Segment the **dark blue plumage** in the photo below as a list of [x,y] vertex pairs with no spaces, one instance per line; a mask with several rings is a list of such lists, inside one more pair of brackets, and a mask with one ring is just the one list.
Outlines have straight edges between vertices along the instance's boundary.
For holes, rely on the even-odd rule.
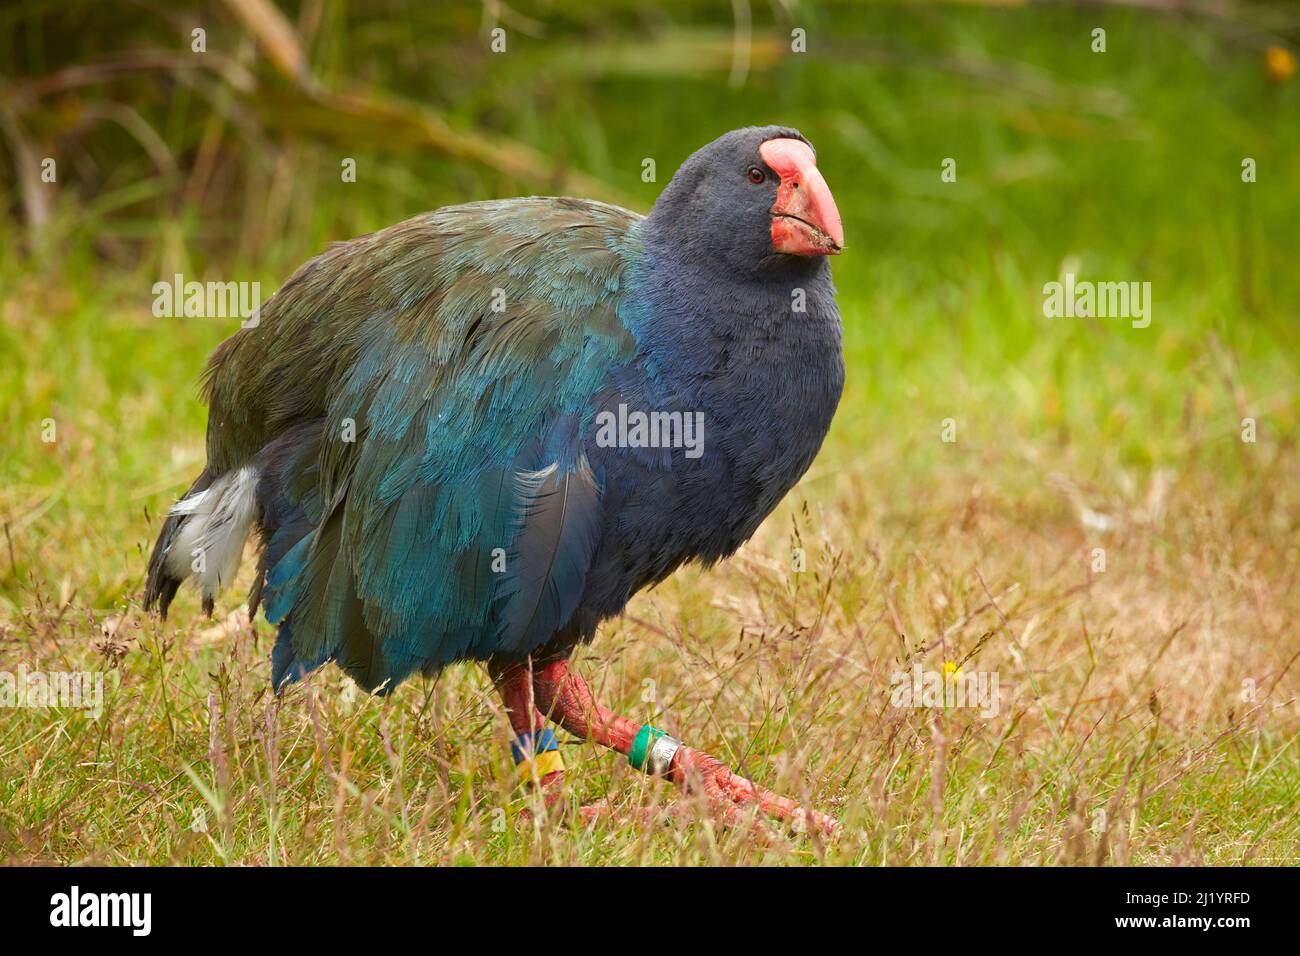
[[[774,250],[771,221],[777,182],[751,178],[761,144],[777,138],[802,140],[796,131],[769,126],[731,132],[689,158],[646,218],[592,201],[534,198],[449,207],[333,248],[303,267],[263,309],[259,327],[239,331],[218,350],[209,368],[208,468],[194,489],[215,488],[208,503],[235,494],[221,477],[252,467],[257,490],[244,509],[264,542],[254,599],[280,631],[272,662],[275,687],[333,658],[366,689],[387,689],[416,670],[429,672],[454,661],[563,657],[638,592],[692,559],[712,563],[736,551],[806,470],[826,434],[844,382],[840,322],[826,257]],[[629,411],[703,414],[703,453],[691,458],[683,448],[610,447],[598,440],[602,412],[615,413]],[[194,540],[201,502],[169,519],[152,558],[147,598],[166,607],[182,573],[171,553]]]

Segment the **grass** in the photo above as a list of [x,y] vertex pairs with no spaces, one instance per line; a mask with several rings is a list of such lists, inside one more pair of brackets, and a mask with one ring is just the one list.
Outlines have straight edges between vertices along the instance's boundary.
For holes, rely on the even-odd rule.
[[[1123,13],[816,9],[811,36],[839,38],[831,54],[752,73],[738,92],[721,73],[587,70],[581,31],[552,30],[461,89],[449,72],[432,74],[427,97],[577,164],[647,206],[685,153],[732,125],[788,118],[811,136],[845,217],[850,251],[836,263],[850,384],[824,452],[800,486],[735,558],[712,570],[686,569],[634,602],[577,660],[611,707],[657,723],[775,789],[803,797],[845,824],[834,845],[794,835],[763,846],[704,821],[668,828],[523,824],[499,706],[482,671],[460,666],[380,700],[359,696],[333,667],[277,702],[268,692],[270,627],[240,615],[244,579],[205,621],[188,591],[164,624],[139,608],[144,558],[161,514],[201,466],[204,418],[194,384],[207,353],[232,330],[212,320],[156,320],[149,311],[151,283],[175,270],[276,283],[324,244],[446,202],[519,192],[519,184],[487,172],[357,142],[358,183],[338,185],[336,152],[293,138],[220,209],[186,209],[156,225],[129,203],[100,216],[69,194],[56,208],[57,255],[22,255],[11,228],[0,242],[0,428],[0,670],[106,671],[103,715],[17,708],[0,719],[0,851],[8,862],[246,864],[681,864],[708,863],[959,864],[1291,863],[1300,840],[1300,665],[1297,305],[1294,229],[1300,198],[1299,83],[1269,83],[1260,51],[1203,23]],[[1041,287],[1067,270],[1097,280],[1152,281],[1155,314],[1146,330],[1118,320],[1044,319]],[[891,673],[952,662],[999,677],[999,712],[890,706]],[[599,748],[565,739],[571,798],[658,807],[676,797]],[[377,33],[356,33],[353,62],[388,63]],[[1086,37],[1097,22],[1108,27],[1108,53],[1090,54]],[[642,156],[656,156],[661,183],[640,183]],[[543,63],[570,64],[532,87],[527,81]],[[1258,160],[1259,182],[1241,183],[1241,157]],[[957,158],[958,182],[940,183],[940,160]],[[281,218],[251,230],[240,214]],[[131,186],[124,172],[101,195]]]

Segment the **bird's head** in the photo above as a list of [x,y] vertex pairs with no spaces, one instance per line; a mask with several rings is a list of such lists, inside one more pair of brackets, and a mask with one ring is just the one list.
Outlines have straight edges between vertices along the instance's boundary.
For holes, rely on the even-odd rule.
[[836,203],[817,165],[814,149],[798,131],[784,126],[748,127],[728,133],[695,152],[682,165],[655,205],[650,217],[661,234],[680,246],[692,257],[719,257],[738,270],[757,271],[777,265],[819,261],[822,257],[841,253],[844,241],[843,229]]

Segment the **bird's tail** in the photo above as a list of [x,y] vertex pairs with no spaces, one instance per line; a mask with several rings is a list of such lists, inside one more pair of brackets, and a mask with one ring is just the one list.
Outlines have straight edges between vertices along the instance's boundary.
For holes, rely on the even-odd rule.
[[145,594],[146,609],[157,606],[164,617],[181,583],[191,577],[195,578],[201,591],[203,610],[211,616],[216,595],[236,575],[245,542],[258,513],[258,470],[248,465],[213,478],[206,469],[198,478],[185,496],[173,507],[164,523],[150,559]]

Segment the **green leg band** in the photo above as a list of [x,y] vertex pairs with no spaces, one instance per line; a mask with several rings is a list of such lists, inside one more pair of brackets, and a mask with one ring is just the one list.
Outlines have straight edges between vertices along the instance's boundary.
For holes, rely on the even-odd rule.
[[681,746],[681,742],[664,731],[647,724],[641,727],[633,741],[628,753],[628,759],[631,766],[648,774],[659,776],[667,776],[673,757]]

